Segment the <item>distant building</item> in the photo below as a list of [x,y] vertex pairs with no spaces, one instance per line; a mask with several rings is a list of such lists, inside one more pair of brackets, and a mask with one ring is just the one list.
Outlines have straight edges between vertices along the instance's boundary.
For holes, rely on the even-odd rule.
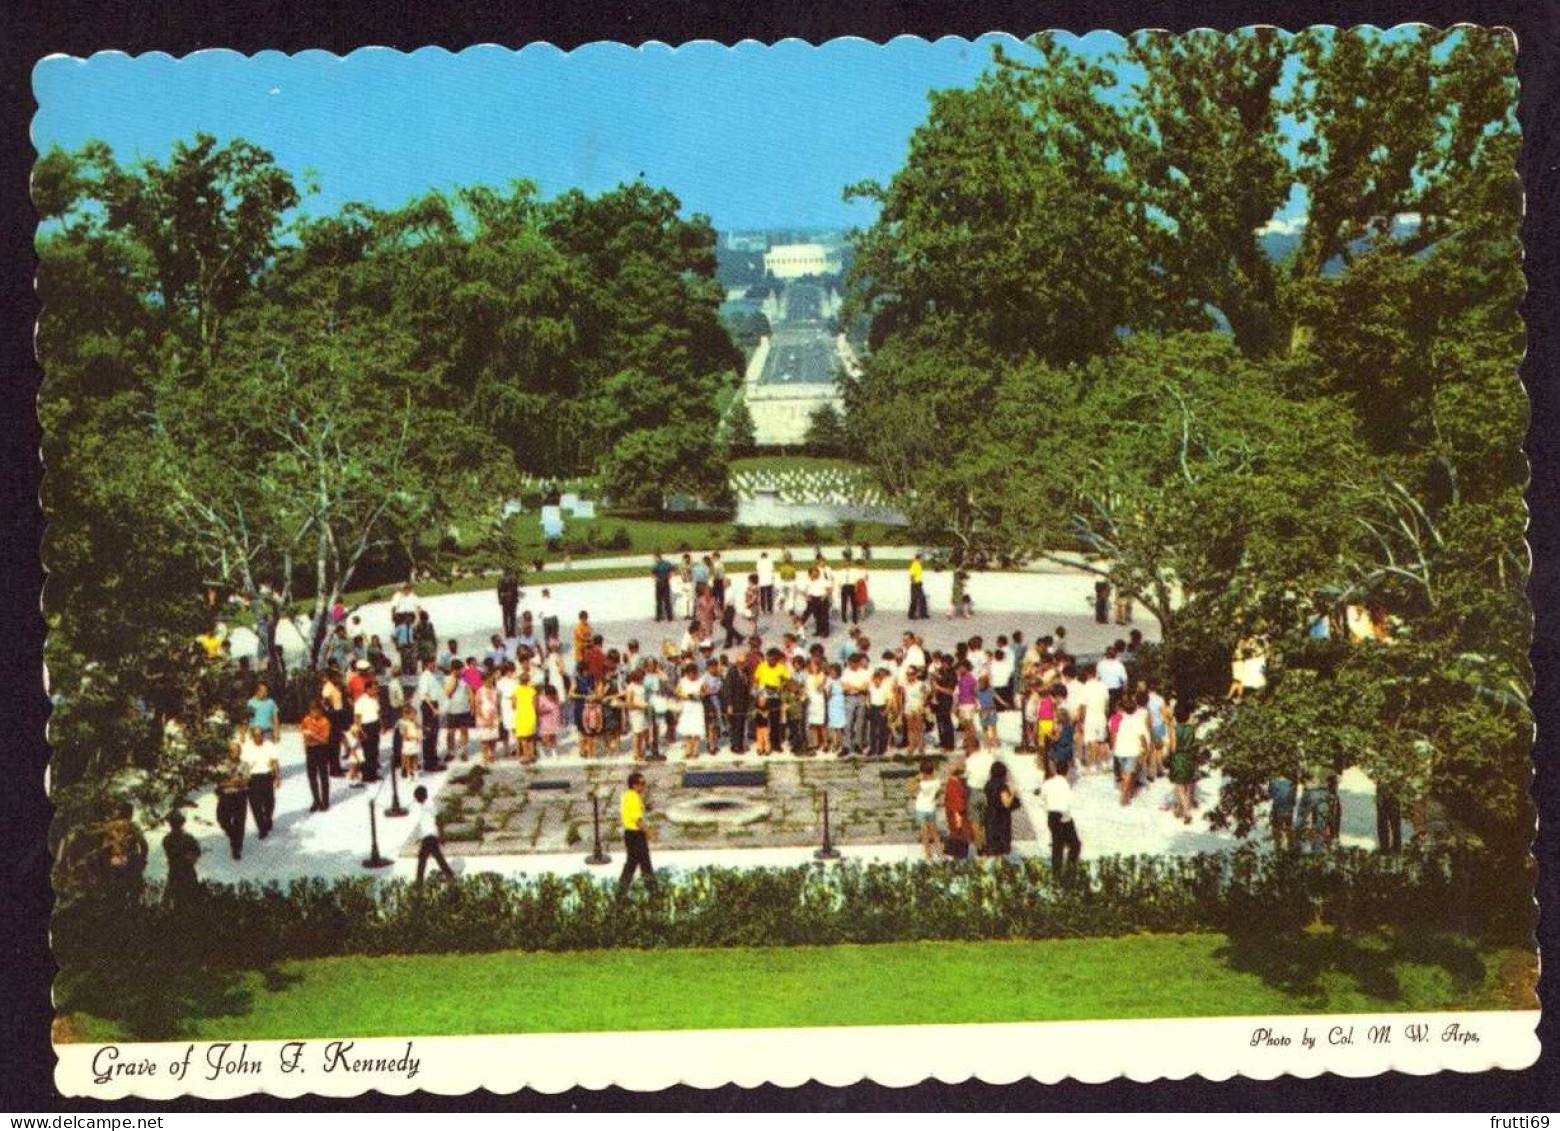
[[769,238],[767,233],[761,231],[757,232],[742,232],[734,231],[725,233],[724,242],[725,247],[733,251],[756,252],[763,252],[767,250],[769,245]]
[[795,279],[810,276],[836,275],[842,270],[842,260],[838,249],[815,243],[778,245],[768,250],[764,256],[765,271],[779,279]]

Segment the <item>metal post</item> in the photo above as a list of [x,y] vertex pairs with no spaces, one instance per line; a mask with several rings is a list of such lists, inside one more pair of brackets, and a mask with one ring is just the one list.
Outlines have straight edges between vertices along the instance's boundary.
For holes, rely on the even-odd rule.
[[823,791],[823,839],[822,846],[813,853],[816,860],[832,860],[840,858],[840,852],[833,846],[831,832],[829,801],[829,792]]
[[390,769],[390,778],[392,789],[392,805],[385,810],[385,815],[390,818],[397,818],[407,816],[408,810],[401,805],[398,792],[397,764],[403,751],[398,730],[396,735],[397,739],[392,748],[392,763]]
[[393,862],[381,854],[377,836],[377,814],[374,802],[371,798],[369,808],[371,831],[371,854],[369,858],[363,861],[363,868],[378,869],[390,866]]
[[586,864],[595,866],[604,865],[611,863],[611,857],[604,852],[601,836],[599,805],[600,798],[598,793],[593,791],[591,795],[593,827],[593,853],[585,858]]

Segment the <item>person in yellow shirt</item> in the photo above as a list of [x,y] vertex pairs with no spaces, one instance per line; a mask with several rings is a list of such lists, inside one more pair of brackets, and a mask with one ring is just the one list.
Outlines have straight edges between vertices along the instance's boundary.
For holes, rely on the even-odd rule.
[[626,860],[619,882],[617,894],[619,899],[625,897],[636,870],[643,874],[646,885],[653,894],[658,889],[649,851],[650,829],[646,822],[646,807],[644,798],[646,779],[642,772],[636,771],[629,776],[621,801],[621,814]]
[[922,555],[917,553],[909,566],[910,596],[908,619],[929,619],[929,611],[924,588],[924,565]]

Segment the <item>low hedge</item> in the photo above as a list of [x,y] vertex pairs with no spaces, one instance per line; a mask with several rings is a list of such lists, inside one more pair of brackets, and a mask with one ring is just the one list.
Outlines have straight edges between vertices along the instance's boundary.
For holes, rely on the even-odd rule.
[[1491,927],[1490,865],[1470,855],[1381,855],[1353,850],[1306,857],[1243,850],[1190,857],[1112,857],[1089,862],[1067,886],[1053,883],[1047,863],[1035,859],[991,865],[855,864],[757,869],[711,868],[667,875],[654,896],[637,886],[624,902],[615,899],[615,876],[470,877],[453,884],[353,879],[210,888],[194,907],[169,908],[155,885],[127,904],[83,899],[57,907],[53,930],[57,958],[68,971],[137,953],[216,968],[262,968],[278,961],[324,956],[618,948],[773,946],[942,940],[1027,939],[1211,930],[1229,933],[1297,931],[1316,919],[1347,930],[1388,926],[1476,933]]

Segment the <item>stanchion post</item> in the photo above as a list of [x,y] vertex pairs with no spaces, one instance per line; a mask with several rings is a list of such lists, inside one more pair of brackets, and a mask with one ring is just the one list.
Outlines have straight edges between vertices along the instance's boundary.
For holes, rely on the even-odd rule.
[[377,813],[375,803],[377,797],[370,800],[369,809],[371,832],[371,854],[369,858],[363,861],[362,866],[369,869],[378,869],[390,866],[393,862],[381,854],[377,834]]
[[408,810],[402,806],[399,798],[397,770],[399,761],[403,751],[399,729],[397,729],[396,740],[392,745],[392,760],[390,770],[390,777],[392,789],[392,805],[385,810],[385,815],[390,818],[397,818],[407,816]]
[[823,791],[823,837],[822,846],[813,853],[816,860],[830,860],[839,859],[841,854],[833,845],[830,819],[829,798],[828,791]]
[[604,852],[601,836],[599,804],[600,800],[599,792],[593,790],[591,794],[593,830],[593,853],[585,858],[585,862],[589,865],[596,866],[605,865],[611,863],[611,857]]

